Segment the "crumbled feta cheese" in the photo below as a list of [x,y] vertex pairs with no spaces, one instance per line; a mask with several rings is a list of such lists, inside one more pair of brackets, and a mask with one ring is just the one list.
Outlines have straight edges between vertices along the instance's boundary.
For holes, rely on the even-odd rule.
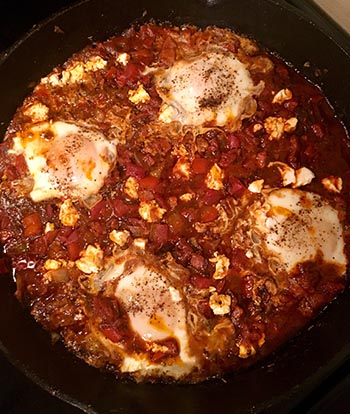
[[293,95],[291,91],[290,90],[286,88],[287,89],[282,89],[274,95],[273,101],[271,102],[281,104],[286,101],[292,99]]
[[80,259],[76,260],[75,264],[78,269],[87,274],[96,273],[102,268],[103,264],[103,253],[102,249],[98,246],[88,245],[86,249],[82,251]]
[[41,83],[46,84],[48,83],[52,86],[60,86],[65,85],[71,83],[71,84],[81,82],[84,80],[85,74],[87,72],[92,71],[94,72],[105,67],[107,65],[107,61],[106,61],[99,56],[92,56],[86,63],[80,62],[82,61],[75,62],[70,65],[60,74],[54,73],[46,77],[42,78]]
[[44,233],[45,231],[45,235],[47,233],[55,230],[55,227],[54,223],[48,222],[47,222],[45,226]]
[[25,109],[24,114],[32,119],[33,122],[39,122],[47,120],[49,111],[49,108],[45,105],[39,102],[38,102],[31,105]]
[[306,167],[300,167],[302,168],[296,170],[295,172],[295,176],[296,180],[293,186],[293,188],[297,188],[311,183],[311,182],[315,177],[314,173],[309,169]]
[[277,161],[275,162],[269,162],[268,167],[276,166],[280,173],[282,177],[282,181],[284,186],[287,186],[296,182],[295,170],[293,168],[282,162]]
[[296,117],[292,117],[285,121],[284,127],[284,131],[288,133],[294,132],[296,128],[298,123],[298,119]]
[[284,132],[284,126],[285,122],[284,118],[280,117],[275,117],[269,116],[271,117],[266,118],[264,122],[264,127],[266,131],[269,135],[269,139],[272,140],[276,140],[281,138]]
[[340,177],[328,176],[330,177],[323,178],[321,182],[322,182],[322,184],[327,190],[331,192],[340,193],[342,190],[343,185],[342,178]]
[[150,223],[159,221],[163,216],[165,214],[166,210],[162,208],[157,204],[155,200],[152,200],[147,202],[143,201],[140,204],[139,210],[138,210],[140,215],[145,221],[150,222]]
[[261,180],[256,180],[250,183],[247,189],[253,193],[261,193],[262,189],[263,189],[264,181],[263,179],[259,179]]
[[131,102],[135,104],[144,103],[151,99],[150,98],[150,97],[146,90],[144,88],[142,84],[139,84],[138,88],[135,90],[129,90],[128,93],[129,99]]
[[50,84],[50,86],[59,86],[61,83],[59,75],[56,73],[54,73],[50,75],[41,79],[41,83],[44,84]]
[[296,170],[286,164],[282,162],[277,161],[275,162],[269,162],[268,167],[276,166],[280,173],[282,177],[283,185],[286,186],[290,185],[294,188],[296,188],[307,185],[312,181],[315,176],[313,172],[309,169],[305,167],[301,167],[300,169]]
[[71,226],[71,227],[75,226],[80,217],[80,216],[77,210],[70,199],[67,199],[61,204],[59,214],[59,218],[61,222],[64,226]]
[[92,56],[85,64],[85,69],[88,71],[96,71],[102,69],[107,65],[107,61],[106,61],[99,56]]
[[128,196],[133,199],[137,199],[138,197],[138,193],[139,185],[137,181],[134,177],[128,177],[124,185],[124,193]]
[[207,175],[205,182],[208,188],[215,190],[221,190],[223,187],[224,172],[222,170],[219,166],[215,163],[212,167]]
[[109,237],[111,241],[112,241],[121,247],[125,245],[127,242],[130,236],[130,232],[126,230],[119,231],[115,230],[114,230],[109,233]]
[[216,267],[213,276],[214,279],[222,279],[226,276],[229,269],[230,264],[230,260],[224,255],[217,254],[219,253],[215,251],[214,256],[214,257],[209,259],[210,262],[215,264]]
[[238,356],[243,359],[245,359],[256,354],[256,350],[255,349],[251,344],[247,345],[245,345],[241,344],[240,346],[239,344],[239,354]]
[[129,54],[124,52],[125,53],[120,53],[117,58],[116,61],[121,64],[125,66],[126,66],[129,61],[130,57]]
[[172,121],[174,118],[175,113],[175,109],[169,105],[163,104],[160,109],[158,118],[161,122],[168,123],[172,122]]
[[188,160],[184,158],[183,158],[178,159],[178,160],[173,168],[173,171],[174,175],[182,177],[186,179],[189,179],[190,177],[190,164]]
[[151,342],[151,343],[146,342],[146,348],[151,351],[155,353],[158,352],[164,353],[168,352],[168,347],[165,345],[161,345],[155,342]]
[[141,238],[135,238],[133,242],[134,246],[140,249],[144,250],[146,246],[147,242],[145,239]]
[[62,72],[61,78],[61,82],[64,84],[81,82],[84,78],[85,69],[84,64],[83,62],[76,62],[71,66],[67,67],[67,69]]
[[193,194],[191,193],[186,193],[184,194],[183,194],[178,198],[182,201],[187,202],[192,200],[193,198]]
[[285,132],[290,133],[295,131],[298,122],[297,118],[293,117],[287,120],[281,117],[275,117],[271,116],[266,118],[264,122],[264,127],[266,131],[269,135],[269,140],[277,140],[281,138]]
[[224,315],[230,313],[231,299],[232,298],[228,295],[222,294],[217,294],[219,293],[216,292],[212,293],[209,299],[209,305],[215,315]]
[[56,260],[52,259],[48,259],[45,261],[44,268],[47,270],[56,270],[61,268],[61,267],[66,265],[68,263],[63,259]]
[[258,123],[253,126],[253,131],[254,133],[258,132],[263,129],[263,126],[260,124]]
[[176,303],[181,301],[182,299],[180,293],[177,289],[172,286],[168,286],[170,287],[168,288],[171,298],[172,301]]
[[176,147],[173,149],[171,154],[180,158],[183,157],[188,157],[189,154],[188,153],[185,146],[182,144],[178,147]]

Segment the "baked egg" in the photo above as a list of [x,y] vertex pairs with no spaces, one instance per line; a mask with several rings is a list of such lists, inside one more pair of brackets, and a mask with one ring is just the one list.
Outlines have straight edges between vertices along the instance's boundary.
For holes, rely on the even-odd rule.
[[84,199],[91,195],[98,193],[116,160],[116,148],[114,144],[106,139],[103,133],[89,127],[61,121],[45,122],[35,124],[22,132],[18,132],[14,138],[12,152],[16,154],[23,154],[30,174],[33,180],[33,187],[30,193],[31,199],[36,202],[53,198],[69,198],[73,200]]
[[210,52],[205,55],[196,56],[191,59],[177,61],[167,69],[158,71],[155,76],[157,90],[163,101],[160,111],[159,119],[164,122],[179,121],[183,124],[197,126],[209,123],[216,126],[231,125],[238,127],[242,119],[252,116],[256,110],[256,102],[254,97],[260,94],[264,86],[262,81],[255,85],[245,64],[231,53]]
[[255,230],[262,235],[263,244],[267,257],[270,255],[276,257],[281,268],[290,273],[298,264],[307,261],[321,260],[326,263],[338,266],[339,274],[345,274],[347,261],[344,250],[345,249],[342,226],[339,217],[339,212],[320,196],[316,194],[298,189],[283,188],[273,190],[265,194],[265,199],[262,205],[251,210],[255,221]]

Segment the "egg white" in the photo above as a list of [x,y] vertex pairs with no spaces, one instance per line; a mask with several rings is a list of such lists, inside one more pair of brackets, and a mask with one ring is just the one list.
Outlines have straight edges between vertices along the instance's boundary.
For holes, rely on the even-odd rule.
[[155,76],[157,90],[163,101],[159,117],[162,122],[180,121],[182,124],[198,126],[207,123],[219,126],[230,125],[238,127],[242,119],[252,116],[256,109],[256,102],[254,97],[260,94],[264,86],[263,82],[255,85],[246,66],[232,54],[219,52],[210,52],[205,55],[197,56],[190,60],[179,60],[167,69],[158,71]]
[[293,271],[298,264],[306,261],[321,260],[326,263],[338,266],[338,271],[341,276],[346,271],[347,259],[344,251],[345,247],[342,225],[340,221],[338,211],[319,195],[297,189],[283,188],[273,190],[265,194],[265,202],[260,206],[252,209],[256,228],[263,236],[264,249],[266,257],[270,256],[278,258],[281,268],[289,272]]
[[103,185],[106,178],[116,159],[116,147],[112,142],[108,141],[102,133],[88,127],[60,121],[39,123],[22,132],[18,132],[14,138],[12,151],[17,154],[23,154],[34,184],[29,196],[36,202],[54,198],[69,198],[75,200],[81,200],[97,193]]
[[143,376],[158,375],[163,375],[177,379],[192,372],[199,363],[191,349],[191,334],[188,327],[187,304],[184,295],[172,282],[172,270],[157,263],[147,265],[135,251],[127,250],[117,257],[108,259],[107,269],[97,275],[96,283],[103,289],[111,289],[105,286],[113,286],[115,297],[128,315],[130,328],[144,343],[148,350],[157,345],[157,341],[168,339],[175,339],[179,348],[179,355],[175,358],[169,360],[157,362],[151,361],[147,352],[134,352],[127,350],[120,344],[115,345],[122,357],[122,362],[120,368],[121,372],[132,373]]

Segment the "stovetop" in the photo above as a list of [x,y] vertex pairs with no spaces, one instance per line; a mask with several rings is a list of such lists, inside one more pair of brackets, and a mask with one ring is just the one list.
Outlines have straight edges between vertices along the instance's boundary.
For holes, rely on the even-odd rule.
[[[79,409],[71,406],[46,392],[18,371],[0,354],[0,413],[5,414],[82,414]],[[33,0],[24,2],[0,0],[0,52],[8,48],[34,25],[53,13],[75,2],[71,0]],[[320,386],[310,394],[305,396],[304,400],[292,409],[288,409],[284,406],[276,406],[266,414],[323,414],[348,412],[350,405],[350,361],[348,361]],[[314,2],[305,0],[284,0],[301,10],[314,20],[317,25],[322,25],[334,38],[343,41],[348,35],[343,31],[316,6]]]

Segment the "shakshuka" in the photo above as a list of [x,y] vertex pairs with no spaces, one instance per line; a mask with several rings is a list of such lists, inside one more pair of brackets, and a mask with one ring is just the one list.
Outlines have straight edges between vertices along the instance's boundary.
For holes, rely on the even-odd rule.
[[173,26],[151,23],[132,27],[111,39],[90,45],[40,80],[13,117],[0,148],[0,238],[17,285],[16,295],[34,317],[56,339],[60,338],[70,350],[93,366],[113,372],[118,377],[129,377],[138,381],[197,382],[241,369],[265,357],[305,326],[344,289],[346,279],[350,172],[348,134],[321,91],[279,58],[261,49],[254,41],[218,27]]

